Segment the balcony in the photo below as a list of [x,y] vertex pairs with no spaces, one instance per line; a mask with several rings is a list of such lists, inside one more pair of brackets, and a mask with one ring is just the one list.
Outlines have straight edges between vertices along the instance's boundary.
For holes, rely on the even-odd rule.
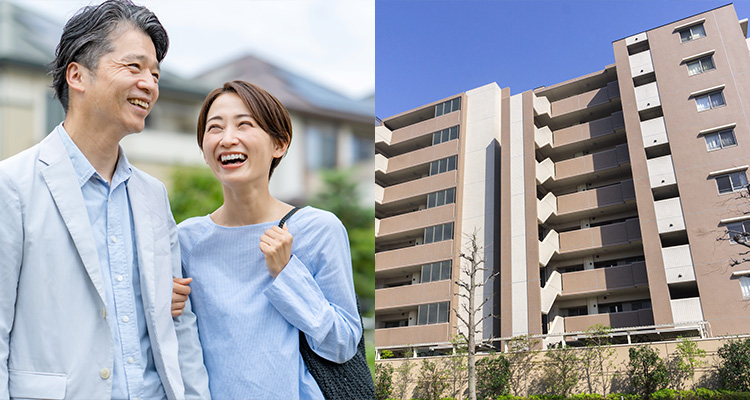
[[673,165],[671,155],[668,155],[660,157],[646,160],[647,162],[647,168],[652,189],[659,188],[676,184],[676,179]]
[[587,148],[590,148],[594,143],[599,146],[605,146],[617,138],[612,137],[609,141],[606,137],[624,129],[623,111],[618,111],[607,117],[586,123],[571,126],[553,132],[553,141],[555,149],[565,149],[569,151],[582,151]]
[[611,291],[638,287],[648,285],[647,275],[645,261],[625,265],[572,272],[562,274],[562,296],[564,297],[584,294],[592,296]]
[[387,218],[379,220],[379,228],[376,232],[376,237],[379,238],[425,228],[431,226],[455,221],[456,217],[456,209],[455,204],[451,204],[442,206],[418,211]]
[[631,76],[635,78],[655,72],[654,71],[650,50],[646,50],[629,56],[629,62],[631,70]]
[[376,145],[385,144],[386,146],[390,146],[392,135],[392,131],[383,125],[379,125],[381,126],[376,126],[375,131],[375,141]]
[[695,281],[695,274],[689,245],[685,245],[675,246],[662,248],[662,252],[666,278],[668,284]]
[[[431,118],[424,121],[412,124],[392,131],[390,143],[392,147],[403,142],[411,140],[452,126],[459,125],[461,121],[461,112],[452,112],[435,118]],[[431,110],[435,110],[433,106]]]
[[595,211],[602,211],[605,209],[612,211],[616,206],[625,204],[635,200],[634,186],[632,180],[626,180],[616,184],[598,188],[562,195],[557,198],[557,216],[556,220],[564,218],[569,219],[581,218]]
[[627,144],[621,144],[612,149],[561,161],[555,163],[555,180],[558,181],[584,175],[589,175],[598,172],[619,167],[624,164],[630,163]]
[[375,329],[375,343],[377,347],[389,347],[448,342],[450,338],[449,323],[440,323],[442,324],[421,325],[391,328]]
[[698,322],[704,320],[700,299],[699,297],[671,300],[670,300],[673,318],[673,323],[679,323]]
[[658,89],[656,82],[652,82],[647,84],[640,86],[635,87],[635,94],[637,110],[640,112],[655,108],[661,105],[660,100]]
[[564,322],[566,332],[583,332],[588,328],[596,324],[601,324],[613,328],[618,328],[644,326],[654,325],[653,313],[651,309],[642,309],[642,310],[613,313],[608,313],[579,316],[565,317]]
[[574,113],[608,103],[615,99],[620,97],[619,89],[617,81],[612,81],[603,87],[580,94],[562,99],[551,103],[552,118],[557,118],[564,115]]
[[421,195],[425,195],[429,193],[457,186],[457,172],[456,170],[431,176],[427,176],[384,188],[382,198],[381,204],[386,204],[391,202],[403,200]]
[[379,252],[375,254],[375,269],[376,273],[383,271],[391,271],[407,267],[445,260],[453,257],[453,252],[454,240],[448,240],[435,243],[415,246],[394,250]]
[[654,207],[658,231],[661,234],[685,230],[685,224],[682,211],[681,202],[679,197],[675,197],[654,202]]
[[631,247],[633,243],[641,241],[641,236],[638,218],[633,218],[623,222],[615,223],[601,226],[560,233],[559,235],[560,251],[560,256],[579,256],[591,254],[596,251],[603,248],[612,248],[610,249]]
[[667,131],[663,117],[659,117],[640,122],[642,138],[643,138],[644,148],[650,148],[668,143]]
[[416,306],[423,304],[442,302],[451,300],[452,296],[452,280],[441,280],[432,282],[388,288],[380,289],[375,290],[375,310],[379,312],[397,307],[401,308],[405,307]]

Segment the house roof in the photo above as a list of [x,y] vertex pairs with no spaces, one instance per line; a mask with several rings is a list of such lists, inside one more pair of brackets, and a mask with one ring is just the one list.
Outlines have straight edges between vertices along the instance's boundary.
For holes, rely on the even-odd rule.
[[266,89],[275,96],[290,110],[299,112],[353,120],[368,124],[374,124],[374,102],[368,99],[360,100],[351,99],[311,80],[252,55],[246,55],[212,69],[195,78],[216,87],[221,86],[224,82],[237,79],[251,82]]

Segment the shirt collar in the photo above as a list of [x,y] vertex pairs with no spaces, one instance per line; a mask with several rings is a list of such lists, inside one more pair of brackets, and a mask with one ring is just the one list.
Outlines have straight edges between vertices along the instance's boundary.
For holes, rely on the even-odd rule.
[[[60,136],[70,158],[79,183],[81,187],[94,176],[103,181],[104,180],[98,173],[89,161],[72,140],[61,122],[56,128],[57,131]],[[132,174],[132,167],[125,155],[121,146],[119,146],[117,164],[110,185],[111,189],[124,182],[126,183]]]

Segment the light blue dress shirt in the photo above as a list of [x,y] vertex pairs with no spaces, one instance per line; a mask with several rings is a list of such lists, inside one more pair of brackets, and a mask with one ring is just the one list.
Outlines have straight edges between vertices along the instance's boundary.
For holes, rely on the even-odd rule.
[[106,312],[114,343],[114,363],[112,373],[112,399],[167,399],[154,364],[145,318],[141,291],[134,226],[127,190],[127,184],[132,172],[130,165],[121,148],[111,184],[102,178],[71,139],[61,123],[56,129],[70,157],[82,191],[97,248],[106,296]]
[[260,236],[279,221],[236,227],[223,227],[215,224],[209,216],[188,219],[178,226],[185,276],[194,277],[190,299],[198,321],[198,330],[209,380],[210,393],[214,399],[323,399],[321,391],[306,367],[299,351],[299,330],[304,332],[312,349],[325,358],[339,362],[346,361],[354,355],[362,332],[354,291],[349,243],[345,228],[332,213],[305,206],[286,223],[293,238],[292,258],[275,280],[268,271],[263,253],[259,250]]

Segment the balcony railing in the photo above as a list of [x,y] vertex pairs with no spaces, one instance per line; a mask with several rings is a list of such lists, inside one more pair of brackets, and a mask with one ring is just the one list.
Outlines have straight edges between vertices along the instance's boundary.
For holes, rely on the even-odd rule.
[[413,345],[448,342],[450,338],[449,323],[440,323],[442,324],[420,325],[402,327],[378,329],[375,330],[375,342],[377,347],[384,347]]
[[453,282],[449,279],[444,280],[410,285],[399,286],[391,288],[377,289],[375,292],[375,309],[378,311],[400,307],[416,306],[422,304],[450,301],[452,296],[451,286]]
[[601,324],[605,326],[614,328],[631,327],[650,325],[654,324],[653,314],[651,309],[642,309],[642,310],[613,313],[608,313],[579,316],[565,317],[564,322],[566,332],[581,332],[596,324]]

